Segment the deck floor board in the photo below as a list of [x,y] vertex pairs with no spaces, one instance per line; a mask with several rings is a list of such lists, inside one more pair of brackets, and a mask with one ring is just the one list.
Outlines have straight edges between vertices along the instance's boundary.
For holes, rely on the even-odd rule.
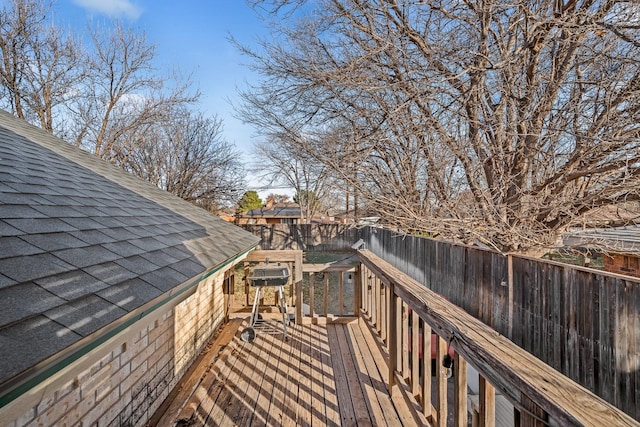
[[181,425],[232,426],[306,426],[397,425],[408,408],[394,406],[388,394],[378,363],[380,359],[373,352],[378,351],[369,331],[358,322],[351,323],[291,325],[289,329],[289,339],[285,340],[282,334],[271,334],[259,332],[254,342],[246,343],[240,339],[240,333],[246,323],[240,326],[234,323],[235,333],[224,332],[232,338],[212,360],[213,364],[202,370],[198,386],[188,393],[178,394],[170,407],[183,408],[173,413],[166,413],[160,418],[162,425],[175,426],[179,421]]

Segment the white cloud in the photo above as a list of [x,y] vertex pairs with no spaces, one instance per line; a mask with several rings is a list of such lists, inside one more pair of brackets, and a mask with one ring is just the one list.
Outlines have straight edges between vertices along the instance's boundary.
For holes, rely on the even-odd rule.
[[135,21],[141,15],[142,9],[128,0],[74,0],[75,4],[86,9],[91,12],[104,14],[110,16],[124,16]]

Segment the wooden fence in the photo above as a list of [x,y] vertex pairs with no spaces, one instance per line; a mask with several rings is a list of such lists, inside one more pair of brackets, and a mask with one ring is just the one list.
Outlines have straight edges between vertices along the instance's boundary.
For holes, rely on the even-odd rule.
[[301,225],[276,224],[272,225],[241,225],[244,229],[261,238],[261,250],[292,250],[315,251],[339,251],[350,250],[352,245],[361,238],[363,229],[345,225],[333,224],[309,224]]
[[262,249],[345,250],[362,238],[365,248],[436,293],[442,296],[509,339],[519,346],[636,419],[640,419],[640,280],[544,260],[496,253],[491,251],[401,234],[378,228],[350,228],[345,226],[301,225],[245,226],[263,239]]

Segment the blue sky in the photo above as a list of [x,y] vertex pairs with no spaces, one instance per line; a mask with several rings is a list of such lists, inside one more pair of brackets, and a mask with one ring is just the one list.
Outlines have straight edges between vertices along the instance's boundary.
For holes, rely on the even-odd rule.
[[177,66],[184,73],[193,73],[194,84],[202,91],[200,110],[208,114],[216,114],[224,121],[224,137],[244,153],[244,161],[250,160],[253,129],[233,117],[232,108],[228,101],[237,99],[237,87],[256,77],[242,64],[248,62],[228,40],[230,34],[244,44],[253,44],[258,36],[266,34],[266,29],[253,10],[242,0],[57,0],[55,21],[62,26],[85,31],[88,22],[108,22],[108,18],[119,18],[146,33],[148,42],[156,45],[156,64],[160,70],[170,70]]

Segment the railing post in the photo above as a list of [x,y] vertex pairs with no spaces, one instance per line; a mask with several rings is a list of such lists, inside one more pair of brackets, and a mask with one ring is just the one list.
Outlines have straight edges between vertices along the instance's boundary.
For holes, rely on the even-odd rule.
[[412,393],[414,397],[418,396],[420,392],[419,375],[419,352],[420,337],[419,328],[419,315],[414,311],[412,311],[411,318],[412,339],[411,340],[411,381]]
[[423,356],[422,361],[422,373],[423,371],[422,379],[421,402],[423,414],[427,419],[431,419],[432,412],[431,393],[431,378],[432,374],[431,359],[431,328],[423,319],[422,324],[423,331],[422,342],[422,352]]
[[377,322],[377,313],[375,309],[376,307],[375,300],[376,302],[375,291],[376,284],[380,279],[375,275],[372,280],[372,284],[370,281],[369,294],[369,316],[371,323],[375,326]]
[[353,280],[353,296],[354,300],[353,303],[353,307],[354,311],[353,312],[355,317],[359,317],[360,309],[359,311],[360,305],[360,293],[361,295],[360,286],[361,283],[359,278],[360,276],[360,270],[359,265],[355,268]]
[[296,325],[303,325],[303,302],[302,283],[303,279],[302,264],[302,254],[296,254],[294,262],[294,268],[295,276],[294,280],[295,288],[295,294],[296,302],[295,300],[296,314]]
[[377,278],[374,275],[372,280],[372,275],[372,274],[373,273],[369,272],[366,285],[366,307],[367,314],[369,317],[370,321],[373,321],[372,314],[372,301],[373,297],[372,290],[372,285],[371,282]]
[[454,406],[455,410],[454,415],[455,416],[454,423],[455,427],[466,427],[468,419],[467,408],[467,361],[456,352],[454,358]]
[[481,374],[479,377],[479,427],[495,427],[495,389]]
[[323,295],[323,314],[325,318],[328,316],[328,304],[329,282],[329,274],[330,273],[326,272],[323,275],[323,286],[324,290]]
[[409,334],[409,322],[410,322],[408,310],[409,310],[408,306],[403,301],[402,308],[402,333],[403,341],[402,350],[402,369],[401,367],[402,376],[408,383],[410,374],[410,368],[409,353],[410,349]]
[[309,314],[312,319],[316,316],[314,316],[315,312],[314,310],[315,298],[315,273],[310,271],[309,276]]
[[381,314],[382,308],[380,292],[381,286],[381,279],[377,278],[375,282],[375,287],[374,291],[375,299],[375,307],[376,319],[375,323],[376,329],[380,334],[381,326],[381,322],[382,316]]
[[398,341],[400,338],[396,332],[397,328],[396,324],[397,322],[396,307],[397,309],[396,299],[399,299],[395,295],[393,287],[393,282],[388,286],[389,292],[389,297],[387,300],[388,304],[389,322],[388,346],[389,354],[388,379],[388,389],[390,396],[393,395],[392,391],[395,384],[395,374],[397,353],[396,349],[398,345]]
[[438,336],[436,343],[436,357],[435,361],[436,367],[436,400],[437,422],[437,427],[446,427],[447,423],[447,379],[445,369],[442,365],[442,361],[447,351],[447,344],[445,340]]
[[381,279],[380,284],[381,284],[379,297],[381,310],[380,317],[379,332],[381,338],[385,343],[387,339],[388,323],[388,315],[387,310],[388,304],[387,291],[387,287]]
[[368,277],[370,273],[369,269],[363,264],[361,264],[361,278],[360,276],[361,284],[361,307],[362,311],[369,315],[367,311],[367,287]]
[[249,263],[245,262],[244,265],[244,274],[245,302],[245,306],[249,306],[249,282],[248,278],[250,273],[249,272]]
[[338,314],[343,316],[344,312],[344,272],[339,270],[338,275],[339,278],[338,283],[339,290],[338,293],[338,301],[339,307]]
[[403,308],[403,303],[402,299],[398,296],[394,294],[395,308],[395,329],[393,332],[395,336],[396,344],[396,362],[395,369],[400,375],[404,377],[403,372],[403,348],[406,344],[407,337],[403,333],[403,325],[404,321]]

